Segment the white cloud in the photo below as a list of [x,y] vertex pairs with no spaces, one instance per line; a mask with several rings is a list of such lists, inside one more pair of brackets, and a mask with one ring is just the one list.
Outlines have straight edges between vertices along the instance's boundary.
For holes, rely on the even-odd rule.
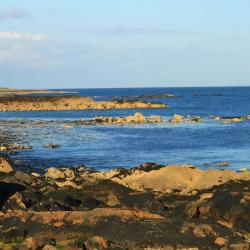
[[29,12],[21,9],[15,8],[10,8],[8,9],[0,10],[0,20],[9,19],[20,19],[28,17],[30,14]]
[[11,32],[1,32],[0,30],[0,40],[17,40],[34,41],[43,41],[48,40],[48,39],[47,35],[40,33],[33,33],[35,34],[29,33]]

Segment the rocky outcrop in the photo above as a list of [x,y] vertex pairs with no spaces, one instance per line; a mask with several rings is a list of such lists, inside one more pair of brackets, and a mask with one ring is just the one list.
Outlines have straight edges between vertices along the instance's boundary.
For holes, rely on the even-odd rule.
[[11,96],[9,97],[0,97],[0,111],[21,111],[44,110],[73,110],[96,109],[119,109],[142,108],[167,108],[167,105],[159,103],[150,102],[135,100],[117,100],[97,102],[88,97],[72,96],[62,96],[58,97],[52,96]]
[[[106,117],[100,116],[88,121],[88,123],[93,124],[116,124],[120,125],[125,124],[143,124],[151,121],[151,118],[147,119],[144,115],[138,112],[137,112],[133,115],[132,115],[125,117]],[[159,119],[154,122],[161,122],[161,119]]]

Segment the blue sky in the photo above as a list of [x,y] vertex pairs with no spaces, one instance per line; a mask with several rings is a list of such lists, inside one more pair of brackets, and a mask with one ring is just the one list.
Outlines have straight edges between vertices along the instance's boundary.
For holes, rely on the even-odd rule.
[[211,86],[250,85],[250,0],[244,0],[133,0],[76,0],[72,1],[60,0],[9,0],[1,1],[0,10],[0,86],[24,88],[74,88],[110,87],[185,86]]

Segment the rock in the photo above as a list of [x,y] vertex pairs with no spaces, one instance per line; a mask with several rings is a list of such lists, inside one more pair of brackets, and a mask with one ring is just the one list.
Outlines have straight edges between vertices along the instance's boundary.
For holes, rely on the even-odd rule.
[[73,180],[75,178],[75,174],[73,170],[68,168],[64,169],[63,170],[63,174],[64,174],[66,179],[69,180]]
[[39,178],[40,177],[42,176],[38,173],[34,172],[32,172],[31,175],[32,175]]
[[14,175],[17,180],[23,184],[28,184],[26,185],[34,186],[40,183],[39,178],[38,180],[35,176],[31,175],[28,174],[20,171],[17,171]]
[[230,241],[226,238],[222,237],[217,237],[215,240],[215,244],[219,246],[224,246],[228,244],[229,242]]
[[134,115],[135,122],[141,123],[145,123],[146,121],[146,119],[144,115],[138,112],[137,111]]
[[152,123],[161,123],[162,121],[162,120],[161,116],[150,116],[149,118],[149,122]]
[[250,170],[247,168],[242,168],[238,171],[243,172],[248,172]]
[[64,172],[59,169],[52,167],[48,169],[47,170],[45,174],[45,177],[51,179],[57,180],[58,179],[65,179],[65,175]]
[[10,209],[13,210],[25,210],[27,209],[25,203],[23,202],[25,202],[22,195],[18,192],[15,193],[15,194],[8,198],[8,199],[4,204],[2,208],[3,211],[6,211]]
[[7,146],[0,146],[0,151],[3,152],[8,150]]
[[203,225],[195,226],[193,230],[193,235],[194,233],[195,237],[202,238],[204,238],[211,234],[213,234],[213,228],[209,225],[205,224],[201,224]]
[[174,114],[173,118],[171,119],[171,123],[179,123],[184,122],[184,116],[178,114]]
[[250,120],[250,115],[247,115],[246,118],[248,120]]
[[189,122],[202,122],[202,120],[200,116],[188,116]]
[[36,250],[38,247],[38,243],[36,239],[31,237],[30,238],[26,238],[21,245],[19,249],[28,250]]
[[195,168],[190,168],[190,165],[171,165],[169,166],[161,167],[157,168],[153,171],[144,172],[144,171],[134,169],[129,171],[129,174],[122,175],[117,178],[112,177],[112,180],[123,185],[139,191],[150,189],[156,191],[164,193],[168,190],[181,190],[183,195],[188,193],[193,190],[198,190],[212,188],[213,186],[222,184],[231,180],[243,179],[250,180],[250,172],[239,173],[229,170],[223,171],[215,169],[202,170]]
[[233,117],[232,122],[240,122],[244,120],[241,118],[234,118]]
[[59,250],[57,248],[51,245],[46,245],[41,249],[44,250]]
[[62,126],[66,129],[69,129],[74,127],[71,125],[64,124],[66,125]]
[[91,238],[90,238],[87,243],[87,248],[92,249],[106,249],[110,246],[109,245],[106,239],[102,237],[98,236],[96,236]]
[[250,248],[250,244],[248,243],[240,243],[236,244],[230,244],[229,249],[232,250],[249,250]]
[[78,186],[72,181],[66,180],[68,181],[62,182],[56,182],[56,184],[57,186],[62,188],[65,187],[78,188]]
[[59,144],[55,144],[51,143],[52,144],[48,144],[43,147],[48,148],[50,148],[55,149],[61,147]]
[[217,166],[226,167],[230,166],[230,163],[225,161],[220,161],[222,162],[217,162],[216,164]]
[[217,121],[220,121],[221,119],[222,118],[218,116],[214,116],[211,118]]
[[0,157],[0,172],[7,173],[14,171],[13,170],[13,168],[12,168],[10,160],[6,158],[2,157]]

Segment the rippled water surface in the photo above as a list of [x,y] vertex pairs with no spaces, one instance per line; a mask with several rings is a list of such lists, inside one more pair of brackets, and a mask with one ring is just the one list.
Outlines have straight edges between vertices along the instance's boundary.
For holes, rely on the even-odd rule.
[[[68,165],[73,166],[84,164],[100,169],[107,169],[119,166],[132,167],[147,161],[164,164],[177,163],[190,163],[204,168],[204,163],[209,163],[209,167],[215,167],[218,161],[230,161],[230,168],[236,169],[244,167],[250,167],[250,121],[228,124],[222,124],[209,118],[211,115],[230,116],[245,116],[250,114],[250,87],[240,87],[238,88],[155,88],[121,89],[87,89],[77,90],[81,96],[89,96],[97,100],[106,100],[123,96],[129,96],[150,94],[171,93],[178,97],[172,98],[150,99],[145,100],[166,103],[172,107],[168,109],[88,110],[78,111],[56,111],[12,112],[0,113],[0,124],[1,134],[14,138],[16,143],[32,145],[33,149],[20,151],[16,158],[32,164],[35,168],[40,169],[50,166]],[[124,126],[86,126],[78,125],[65,130],[64,125],[76,120],[92,118],[99,115],[110,116],[125,116],[133,114],[138,111],[146,115],[160,115],[167,119],[176,113],[184,115],[201,115],[205,121],[201,123],[161,124],[132,125]],[[53,149],[48,149],[43,146],[49,143],[61,144],[61,148]]]

